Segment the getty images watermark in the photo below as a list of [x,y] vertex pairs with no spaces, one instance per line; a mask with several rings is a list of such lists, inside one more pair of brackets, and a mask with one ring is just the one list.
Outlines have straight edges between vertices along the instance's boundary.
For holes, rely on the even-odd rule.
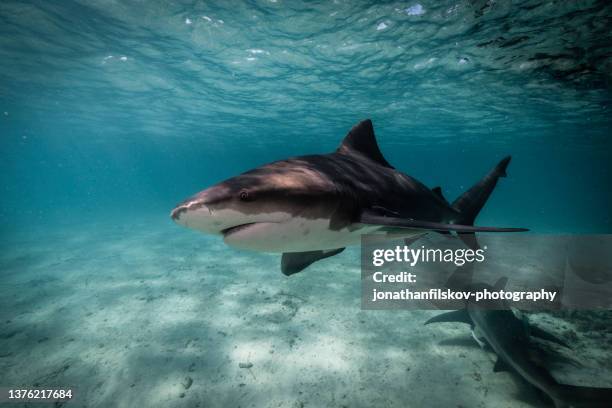
[[[558,310],[564,308],[608,309],[611,305],[612,293],[612,235],[596,235],[588,236],[523,234],[519,235],[482,235],[478,237],[479,247],[474,249],[467,248],[460,240],[431,234],[416,242],[408,243],[401,241],[381,241],[377,236],[365,236],[362,240],[362,307],[366,309],[447,309],[464,307],[467,301],[487,307],[499,307],[501,301],[508,305],[528,310]],[[495,283],[502,281],[504,286],[495,287]]]

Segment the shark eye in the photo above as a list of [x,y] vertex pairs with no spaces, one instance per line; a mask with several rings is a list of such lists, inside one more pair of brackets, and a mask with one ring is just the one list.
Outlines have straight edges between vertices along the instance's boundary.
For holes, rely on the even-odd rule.
[[250,196],[248,192],[249,191],[243,190],[239,193],[239,197],[241,201],[248,201],[250,198]]

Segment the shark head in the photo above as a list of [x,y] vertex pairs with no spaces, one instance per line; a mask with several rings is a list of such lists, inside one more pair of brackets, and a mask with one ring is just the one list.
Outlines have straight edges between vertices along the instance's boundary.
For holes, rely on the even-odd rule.
[[[171,217],[176,223],[205,233],[222,235],[226,244],[236,247],[264,252],[295,252],[336,249],[359,243],[360,237],[354,224],[361,204],[371,201],[353,188],[351,192],[349,185],[358,185],[367,190],[367,182],[360,179],[368,172],[371,179],[379,168],[392,169],[378,148],[371,121],[364,120],[352,128],[335,153],[299,157],[271,163],[226,180],[190,197],[172,210]],[[376,178],[375,184],[379,184],[380,179]]]
[[300,158],[275,162],[252,170],[212,186],[187,199],[172,210],[171,217],[177,224],[209,234],[222,235],[226,244],[240,248],[270,252],[281,252],[285,250],[299,247],[313,227],[327,228],[332,214],[337,206],[336,191],[334,183],[305,159]]

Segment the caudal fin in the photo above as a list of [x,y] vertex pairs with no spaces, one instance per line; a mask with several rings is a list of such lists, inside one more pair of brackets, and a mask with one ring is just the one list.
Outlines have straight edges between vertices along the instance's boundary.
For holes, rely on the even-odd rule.
[[[498,163],[490,172],[453,202],[452,206],[460,215],[456,223],[464,225],[473,225],[476,218],[490,196],[496,185],[500,177],[506,177],[506,169],[511,160],[511,156],[507,156]],[[474,233],[463,233],[458,236],[471,248],[479,248]]]
[[452,207],[460,213],[460,218],[457,223],[464,225],[473,225],[476,217],[483,207],[494,189],[500,177],[506,177],[506,169],[512,157],[508,156],[503,159],[486,175],[477,183],[464,193],[452,203]]

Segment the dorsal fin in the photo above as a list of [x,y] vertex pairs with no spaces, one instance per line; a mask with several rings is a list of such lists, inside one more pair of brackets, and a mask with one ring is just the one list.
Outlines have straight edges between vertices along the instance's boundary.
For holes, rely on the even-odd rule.
[[504,289],[508,281],[508,278],[504,276],[504,277],[499,278],[493,287],[493,290],[498,291]]
[[367,119],[360,122],[351,129],[337,150],[337,153],[349,155],[357,153],[362,155],[386,167],[393,168],[386,160],[382,154],[377,143],[372,124],[371,119]]
[[448,203],[448,202],[444,196],[442,192],[442,190],[440,186],[438,186],[433,188],[430,190],[444,201]]

